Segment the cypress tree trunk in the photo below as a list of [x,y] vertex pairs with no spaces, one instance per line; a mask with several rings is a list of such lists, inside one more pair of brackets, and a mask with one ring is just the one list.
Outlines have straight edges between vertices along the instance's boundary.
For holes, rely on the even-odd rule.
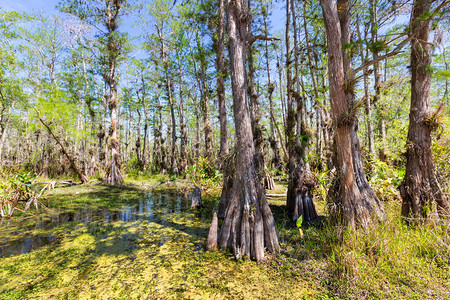
[[291,0],[287,0],[286,5],[286,32],[285,36],[286,46],[286,78],[287,100],[287,115],[285,131],[287,140],[288,162],[289,181],[288,188],[288,194],[286,204],[287,208],[290,213],[293,213],[295,209],[295,197],[292,192],[294,190],[292,186],[296,164],[295,145],[295,133],[296,115],[292,98],[292,74],[291,70],[292,60],[290,38],[290,34]]
[[166,92],[170,107],[172,128],[171,130],[172,136],[170,162],[170,170],[172,174],[178,174],[177,160],[176,131],[176,122],[174,104],[174,100],[172,94],[172,85],[169,73],[168,66],[168,62],[166,59],[167,53],[165,49],[164,39],[162,35],[162,28],[156,25],[156,27],[160,41],[160,57],[164,70],[165,78],[165,82]]
[[227,207],[219,238],[219,248],[231,248],[236,258],[246,257],[253,258],[259,261],[264,259],[264,250],[275,252],[279,251],[278,237],[275,223],[267,201],[263,187],[256,173],[254,162],[255,153],[249,108],[247,104],[247,88],[244,59],[247,52],[248,32],[250,17],[248,9],[248,2],[244,0],[236,0],[228,2],[227,9],[227,28],[229,39],[229,46],[231,65],[231,73],[236,135],[236,143],[237,149],[235,178],[230,200]]
[[209,98],[209,89],[207,81],[207,76],[206,72],[208,67],[208,64],[206,60],[206,56],[203,52],[203,46],[202,46],[198,31],[196,33],[197,44],[200,57],[201,87],[202,85],[202,101],[203,123],[204,127],[203,128],[204,132],[205,146],[205,157],[210,157],[212,153],[212,138],[213,140],[211,123],[209,117],[210,113]]
[[342,220],[351,226],[366,226],[372,222],[372,217],[384,218],[384,209],[382,203],[378,200],[369,185],[363,171],[359,149],[359,144],[356,134],[356,118],[354,114],[353,100],[349,86],[353,80],[350,59],[342,49],[343,42],[350,41],[349,19],[350,13],[349,0],[338,0],[339,10],[338,16],[338,7],[333,0],[320,0],[326,29],[328,49],[328,69],[333,123],[335,131],[338,168],[338,179],[331,194],[334,198],[335,204],[331,211],[334,220]]
[[218,20],[217,33],[217,58],[216,62],[217,68],[217,91],[219,107],[220,131],[220,157],[226,156],[229,152],[228,140],[227,123],[227,113],[225,103],[225,87],[224,80],[226,71],[225,66],[225,61],[224,57],[225,53],[224,43],[224,31],[225,23],[224,21],[225,17],[224,0],[219,0]]
[[103,183],[113,185],[121,184],[124,181],[120,169],[120,155],[119,148],[118,125],[118,113],[117,80],[115,75],[117,60],[119,53],[120,43],[117,39],[116,33],[118,25],[117,22],[118,12],[122,6],[121,1],[115,1],[112,3],[108,0],[106,3],[108,12],[106,26],[108,30],[107,39],[108,61],[109,73],[105,75],[105,81],[109,89],[109,95],[107,95],[108,105],[110,112],[111,123],[109,133],[109,137],[108,141],[111,154],[108,166],[107,164],[106,174],[103,179]]
[[223,186],[219,202],[218,213],[219,218],[223,219],[225,215],[225,210],[227,206],[227,201],[231,196],[231,192],[233,184],[233,168],[234,160],[228,156],[229,152],[227,122],[227,114],[225,102],[225,89],[224,78],[226,73],[224,56],[225,52],[224,44],[225,44],[224,38],[225,20],[225,9],[224,0],[219,0],[218,18],[216,47],[217,51],[216,68],[217,66],[217,89],[219,109],[220,131],[220,157],[223,161],[221,163],[221,167],[223,175]]
[[180,86],[179,87],[179,95],[180,99],[179,104],[179,108],[180,130],[180,167],[179,169],[180,173],[185,172],[187,168],[187,152],[186,150],[187,140],[186,125],[184,119],[184,113],[183,102],[184,98],[183,93],[183,75],[181,62],[178,50],[177,53],[177,57],[179,69]]
[[[273,105],[273,93],[275,88],[274,84],[271,80],[270,66],[268,41],[266,39],[265,44],[265,50],[266,66],[268,82],[268,92],[270,115],[270,131],[271,135],[269,141],[272,149],[274,153],[274,157],[272,161],[272,166],[281,171],[283,168],[281,159],[280,154],[278,148],[278,144],[275,133],[275,128],[279,135],[280,143],[286,157],[287,157],[287,151],[284,146],[281,131],[276,120]],[[264,26],[265,34],[268,35],[267,14],[267,10],[263,14]]]
[[432,158],[431,143],[431,133],[433,129],[437,124],[435,118],[437,113],[430,115],[430,95],[431,73],[429,69],[431,62],[431,47],[428,42],[429,38],[429,23],[423,24],[424,17],[429,13],[432,1],[428,0],[414,0],[412,15],[412,30],[414,31],[419,27],[417,35],[411,42],[411,67],[412,71],[411,86],[411,103],[409,119],[409,126],[407,144],[407,158],[406,171],[404,181],[400,186],[400,190],[402,198],[402,216],[417,219],[427,217],[427,212],[431,210],[433,200],[437,203],[438,214],[447,215],[450,213],[450,204],[437,179],[436,172]]

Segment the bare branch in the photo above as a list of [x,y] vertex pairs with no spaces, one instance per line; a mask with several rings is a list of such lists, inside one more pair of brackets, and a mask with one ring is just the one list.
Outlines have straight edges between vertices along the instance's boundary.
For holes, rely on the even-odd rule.
[[249,39],[249,43],[250,45],[254,43],[256,40],[273,41],[277,41],[281,40],[279,38],[271,37],[270,37],[266,35],[255,35],[257,36],[251,35],[251,37]]

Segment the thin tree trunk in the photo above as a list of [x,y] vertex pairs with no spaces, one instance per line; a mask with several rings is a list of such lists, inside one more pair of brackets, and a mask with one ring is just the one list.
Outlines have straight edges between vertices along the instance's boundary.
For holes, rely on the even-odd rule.
[[184,119],[184,113],[183,102],[184,98],[183,91],[183,77],[182,66],[179,54],[177,50],[177,58],[179,70],[180,85],[179,86],[179,107],[180,129],[180,167],[179,169],[180,173],[185,172],[187,168],[187,152],[186,150],[187,140],[186,125]]
[[[296,165],[295,140],[295,131],[296,115],[295,110],[293,105],[292,92],[292,82],[291,75],[292,77],[291,66],[293,61],[290,41],[290,29],[291,21],[290,23],[291,13],[291,0],[286,0],[286,31],[285,35],[286,45],[286,76],[287,80],[286,84],[287,96],[287,117],[285,130],[287,141],[287,148],[289,160],[288,165],[289,182],[292,186],[293,180],[292,182]],[[288,192],[288,196],[286,201],[286,205],[289,212],[293,213],[295,209],[295,197],[289,195],[293,194]],[[290,189],[288,186],[288,190],[292,190],[292,187]]]
[[218,22],[217,31],[217,62],[216,60],[217,68],[217,91],[219,108],[220,130],[220,157],[223,157],[229,153],[228,137],[227,122],[227,114],[225,102],[225,87],[224,80],[226,71],[225,66],[225,58],[224,60],[225,50],[224,33],[225,23],[224,21],[225,17],[224,0],[219,0]]
[[[368,138],[367,137],[369,152],[373,158],[375,155],[375,150],[373,129],[372,122],[372,114],[371,95],[370,95],[368,78],[369,76],[367,67],[363,71],[364,99],[365,108],[366,112],[367,134]],[[362,35],[360,30],[359,19],[359,14],[357,14],[357,30],[358,36],[360,40],[367,40],[367,25],[365,25],[364,38]],[[366,54],[363,50],[363,46],[360,49],[360,55],[362,63],[368,62],[368,49],[366,46]]]
[[177,165],[177,152],[176,139],[177,141],[176,132],[176,122],[174,104],[174,100],[172,96],[172,86],[169,73],[168,66],[168,62],[166,57],[167,55],[165,48],[164,40],[162,34],[162,28],[156,26],[160,42],[160,56],[161,62],[163,66],[165,75],[165,81],[166,91],[170,107],[171,119],[172,127],[171,131],[172,135],[171,156],[170,165],[170,170],[172,174],[178,174],[179,172]]
[[197,30],[196,35],[197,45],[201,60],[200,61],[201,80],[202,90],[202,107],[203,117],[205,145],[205,157],[210,157],[212,153],[212,139],[213,141],[211,124],[209,118],[210,113],[209,98],[209,88],[207,84],[206,72],[208,67],[207,65],[206,56],[203,52],[203,47]]
[[[280,139],[280,143],[286,157],[287,157],[287,151],[283,143],[283,139],[278,125],[276,119],[273,106],[273,100],[274,84],[271,80],[270,64],[269,55],[269,49],[268,42],[266,39],[265,44],[265,50],[266,66],[268,82],[268,89],[270,116],[270,132],[271,136],[270,141],[271,146],[274,153],[273,166],[281,171],[283,167],[282,167],[280,155],[278,149],[278,144],[277,139],[275,133],[275,129],[276,129]],[[266,36],[268,36],[267,13],[263,14],[264,28]]]
[[[284,88],[283,73],[282,60],[278,56],[278,52],[276,52],[277,60],[277,66],[279,78],[279,87],[280,97],[283,125],[284,133],[286,130],[286,115],[285,110],[286,112],[285,104],[285,100],[284,91],[283,86]],[[287,138],[285,135],[284,142],[285,146],[287,143]],[[286,156],[286,161],[288,161],[288,154],[287,150],[285,154]],[[281,141],[283,141],[281,137],[282,136],[280,133],[280,137]]]

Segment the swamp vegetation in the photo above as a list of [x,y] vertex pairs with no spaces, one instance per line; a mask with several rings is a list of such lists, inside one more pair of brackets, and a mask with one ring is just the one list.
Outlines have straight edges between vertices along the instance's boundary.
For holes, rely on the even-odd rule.
[[[190,196],[185,182],[176,182],[161,178],[115,187],[103,185],[59,187],[47,193],[42,201],[50,210],[31,217],[19,216],[1,221],[0,299],[47,298],[55,297],[65,299],[77,298],[126,299],[151,298],[221,299],[290,298],[409,298],[414,297],[445,298],[448,292],[450,254],[444,241],[448,229],[431,224],[410,228],[401,221],[398,200],[387,205],[388,221],[364,232],[325,226],[304,228],[305,240],[301,239],[296,226],[287,220],[282,197],[270,198],[279,233],[281,252],[259,263],[248,260],[234,260],[232,254],[226,251],[215,252],[205,251],[205,244],[212,212],[217,204],[220,189],[212,188],[203,194],[204,210],[190,210]],[[319,214],[324,215],[325,201],[316,201]],[[278,186],[271,194],[282,194],[287,186]]]
[[449,64],[450,0],[319,0],[207,0],[203,1],[79,0],[44,1],[38,13],[18,0],[7,0],[0,5],[0,299],[433,299],[450,299],[450,81]]

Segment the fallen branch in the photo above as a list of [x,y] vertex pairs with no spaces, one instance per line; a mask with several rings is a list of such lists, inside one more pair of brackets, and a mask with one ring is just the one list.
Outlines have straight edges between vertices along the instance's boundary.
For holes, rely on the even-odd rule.
[[38,117],[39,121],[44,125],[49,133],[54,139],[61,148],[62,151],[68,160],[72,169],[76,172],[82,184],[89,182],[89,178],[81,172],[81,171],[76,165],[74,158],[71,157],[63,145],[57,137],[52,131],[48,124],[46,124],[40,116],[39,112],[36,110]]
[[287,197],[287,194],[266,194],[267,197]]

